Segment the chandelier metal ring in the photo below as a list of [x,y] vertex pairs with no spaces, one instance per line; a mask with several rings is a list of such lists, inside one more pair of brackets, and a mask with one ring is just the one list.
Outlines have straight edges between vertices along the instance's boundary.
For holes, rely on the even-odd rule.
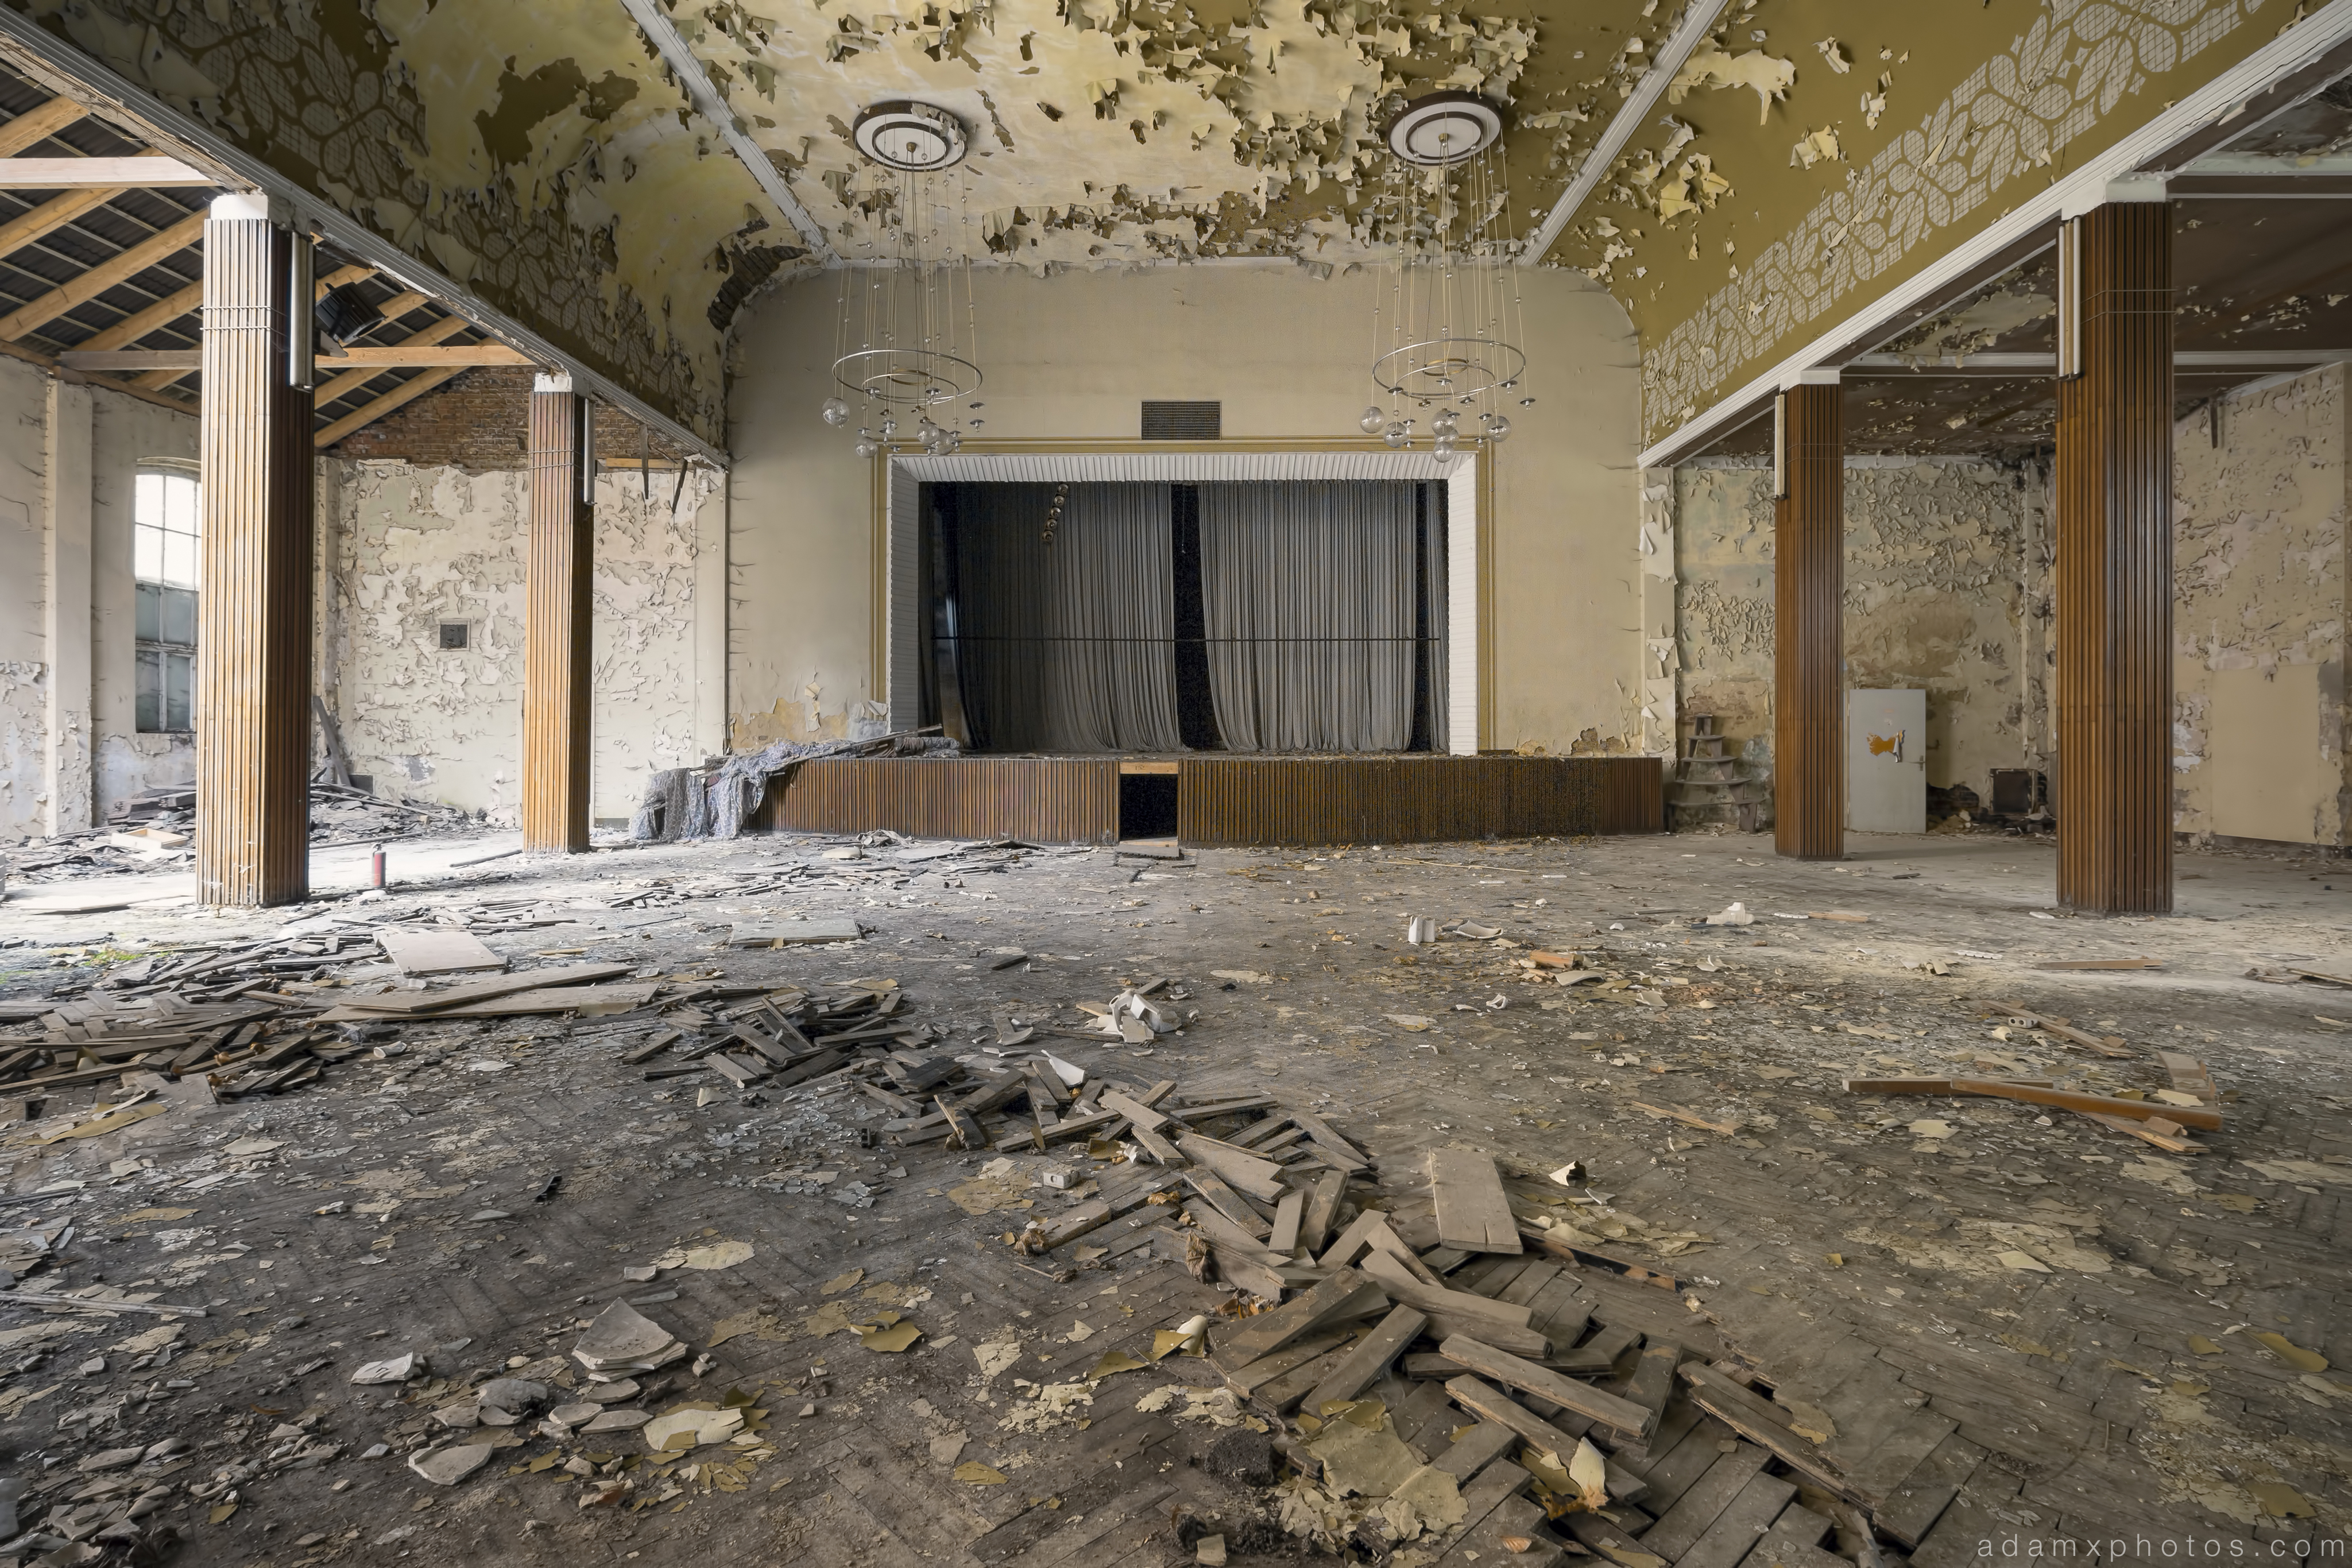
[[1493,103],[1475,93],[1447,89],[1412,99],[1387,125],[1384,135],[1390,152],[1404,163],[1424,168],[1444,167],[1462,162],[1486,151],[1501,136],[1502,114]]
[[862,154],[880,165],[903,172],[925,172],[946,169],[961,162],[967,152],[967,133],[960,119],[943,108],[911,100],[891,100],[872,105],[859,115],[852,126],[853,140]]
[[875,402],[898,407],[919,408],[967,399],[979,390],[983,376],[974,363],[954,355],[930,350],[885,347],[857,350],[842,356],[833,366],[836,382],[847,391]]
[[1507,388],[1517,382],[1526,371],[1526,355],[1514,345],[1487,339],[1447,336],[1403,345],[1381,356],[1373,366],[1373,379],[1383,392],[1429,402],[1457,399]]

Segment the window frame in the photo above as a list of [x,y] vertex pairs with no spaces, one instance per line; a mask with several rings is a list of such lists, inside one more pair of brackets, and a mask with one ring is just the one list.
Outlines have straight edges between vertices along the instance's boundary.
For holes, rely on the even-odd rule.
[[201,598],[202,486],[195,465],[180,460],[151,459],[140,462],[133,471],[132,547],[134,608],[134,729],[142,734],[192,735],[196,726],[195,664]]

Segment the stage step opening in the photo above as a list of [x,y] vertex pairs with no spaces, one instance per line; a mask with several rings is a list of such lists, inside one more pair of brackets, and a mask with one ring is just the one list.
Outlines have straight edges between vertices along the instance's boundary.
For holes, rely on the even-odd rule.
[[1179,828],[1180,775],[1176,762],[1160,763],[1121,762],[1118,770],[1118,837],[1121,841],[1160,841],[1173,845]]

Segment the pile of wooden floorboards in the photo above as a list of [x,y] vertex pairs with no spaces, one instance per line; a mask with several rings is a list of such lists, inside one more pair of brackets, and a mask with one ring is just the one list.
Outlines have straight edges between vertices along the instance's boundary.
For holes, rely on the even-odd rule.
[[[1279,1432],[1278,1448],[1311,1472],[1315,1434],[1368,1399],[1419,1460],[1454,1475],[1466,1511],[1431,1562],[1549,1563],[1588,1553],[1631,1568],[1877,1568],[1880,1544],[1917,1548],[1982,1456],[1950,1436],[1950,1421],[1895,1401],[1881,1415],[1885,1446],[1921,1455],[1890,1481],[1857,1483],[1821,1454],[1801,1412],[1783,1406],[1684,1302],[1674,1278],[1555,1242],[1540,1227],[1517,1221],[1492,1159],[1478,1151],[1439,1148],[1385,1170],[1316,1117],[1286,1110],[1269,1096],[1184,1096],[1161,1084],[1139,1096],[1102,1084],[1080,1103],[1129,1121],[1120,1133],[1152,1134],[1166,1161],[1108,1167],[1097,1201],[1024,1234],[1028,1251],[1097,1242],[1123,1217],[1137,1234],[1112,1246],[1147,1241],[1257,1298],[1258,1311],[1208,1330],[1208,1356],[1229,1389]],[[1590,1443],[1605,1465],[1607,1504],[1595,1511],[1567,1474],[1580,1443]]]

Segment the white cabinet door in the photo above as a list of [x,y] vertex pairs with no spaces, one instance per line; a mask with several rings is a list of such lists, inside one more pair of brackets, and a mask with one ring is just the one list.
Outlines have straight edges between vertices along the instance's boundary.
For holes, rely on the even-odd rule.
[[1918,833],[1926,831],[1926,694],[1924,690],[1858,689],[1847,693],[1847,829],[1855,831]]

